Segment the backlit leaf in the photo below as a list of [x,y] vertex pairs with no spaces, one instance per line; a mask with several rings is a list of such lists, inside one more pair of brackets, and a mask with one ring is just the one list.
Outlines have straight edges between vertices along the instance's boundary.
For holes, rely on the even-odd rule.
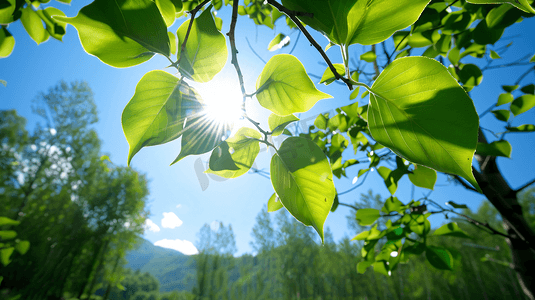
[[286,209],[299,221],[308,226],[313,226],[320,236],[322,241],[324,237],[323,230],[324,223],[333,203],[335,195],[335,191],[330,164],[322,150],[312,141],[306,138],[294,137],[289,137],[282,143],[280,148],[272,158],[270,167],[271,181],[276,192]]
[[365,53],[363,53],[360,57],[360,59],[370,63],[376,60],[377,56],[375,52],[373,51],[369,51]]
[[30,244],[28,241],[21,241],[15,245],[15,249],[22,255],[23,255],[29,250]]
[[499,59],[501,58],[499,54],[492,50],[490,50],[490,57],[493,59]]
[[515,127],[509,127],[506,129],[510,132],[531,132],[535,131],[535,125],[533,124],[526,124]]
[[137,85],[134,95],[125,108],[122,115],[122,127],[130,147],[128,158],[128,164],[130,164],[132,157],[143,147],[163,144],[178,138],[183,134],[183,127],[186,117],[193,116],[202,109],[202,100],[195,90],[178,78],[165,72],[159,71],[152,71],[144,75]]
[[0,241],[5,240],[13,239],[17,236],[17,232],[16,232],[12,230],[0,230]]
[[155,2],[164,20],[167,27],[169,27],[174,23],[175,19],[175,5],[170,1],[172,0],[155,0]]
[[7,217],[0,217],[0,226],[11,225],[15,225],[15,226],[20,224],[20,221],[18,221],[11,219]]
[[268,46],[268,50],[271,51],[275,51],[280,49],[289,45],[290,41],[290,37],[287,36],[281,33],[279,33],[276,37],[271,40]]
[[[185,51],[181,53],[180,68],[181,74],[198,82],[208,82],[218,73],[222,70],[227,60],[228,53],[225,36],[217,29],[212,13],[207,8],[199,17],[194,20],[186,45]],[[177,32],[178,41],[184,41],[186,36],[188,26],[190,21],[186,20],[180,27]]]
[[356,214],[356,218],[359,223],[359,225],[363,225],[364,226],[373,224],[380,216],[380,211],[376,209],[370,208],[362,208],[364,209],[359,209]]
[[0,249],[0,262],[5,266],[6,266],[11,262],[10,257],[14,250],[15,250],[14,247],[10,247],[6,248]]
[[268,61],[263,70],[256,83],[257,93],[256,95],[259,102],[262,106],[281,116],[307,111],[321,99],[330,98],[332,97],[316,89],[313,83],[307,74],[301,62],[294,56],[286,54],[274,55],[269,61]]
[[83,47],[88,53],[96,56],[105,63],[115,67],[130,67],[144,62],[150,59],[156,52],[166,56],[170,56],[169,40],[165,23],[155,3],[150,0],[96,0],[81,9],[76,17],[69,18],[54,16],[54,19],[71,24],[77,29]]
[[52,17],[55,16],[65,16],[65,14],[60,10],[56,8],[52,7],[48,7],[43,10],[37,10],[36,12],[45,23],[46,25],[46,29],[50,36],[58,40],[62,41],[62,37],[66,34],[66,23],[57,20]]
[[300,119],[298,118],[293,115],[284,116],[280,116],[275,114],[271,114],[268,119],[268,123],[269,127],[272,132],[271,136],[277,136],[281,134],[286,126],[291,123]]
[[454,222],[443,225],[432,234],[435,236],[452,236],[464,238],[472,238],[464,231]]
[[525,94],[515,99],[511,104],[510,109],[514,116],[517,116],[525,112],[526,112],[535,106],[535,95]]
[[29,36],[38,44],[44,42],[49,39],[49,34],[46,30],[40,17],[32,8],[31,6],[27,6],[26,8],[22,9],[22,15],[20,19]]
[[276,193],[272,193],[274,194],[269,198],[268,202],[267,207],[268,212],[274,212],[282,208],[283,208],[282,202],[281,202]]
[[212,173],[225,178],[235,178],[244,174],[251,168],[260,150],[260,148],[258,139],[262,139],[262,135],[257,131],[251,128],[243,127],[238,130],[235,135],[222,142],[219,146],[214,149],[209,161],[209,169],[205,172]]
[[518,85],[502,85],[502,89],[507,92],[510,93],[517,89],[520,86]]
[[512,147],[508,141],[504,140],[499,140],[501,141],[496,141],[489,144],[483,143],[478,143],[477,147],[476,154],[482,155],[493,156],[501,156],[511,158]]
[[501,121],[507,122],[510,117],[510,113],[511,114],[509,110],[495,110],[491,111],[496,118],[497,119]]
[[426,167],[421,165],[415,165],[415,169],[408,176],[411,182],[416,186],[433,190],[437,179],[437,175],[435,170]]
[[411,162],[426,166],[442,172],[459,175],[467,180],[479,190],[479,187],[472,174],[472,158],[476,148],[478,135],[479,119],[472,101],[443,65],[434,60],[421,57],[409,57],[396,60],[384,69],[371,88],[370,101],[368,112],[368,120],[370,132],[375,140]]
[[522,11],[535,14],[535,10],[531,6],[528,1],[529,0],[467,0],[468,3],[481,4],[492,4],[507,3],[514,6]]
[[14,48],[15,44],[15,39],[11,34],[6,28],[2,26],[0,29],[0,58],[4,58],[9,56],[12,52]]
[[[336,78],[333,73],[329,67],[327,67],[322,76],[319,83],[325,83],[323,84],[328,85],[330,84],[336,80]],[[339,75],[344,76],[345,74],[345,68],[343,64],[334,64],[332,65],[336,68],[335,69]]]
[[508,103],[512,102],[514,99],[513,95],[509,93],[503,93],[498,97],[497,106],[499,106]]

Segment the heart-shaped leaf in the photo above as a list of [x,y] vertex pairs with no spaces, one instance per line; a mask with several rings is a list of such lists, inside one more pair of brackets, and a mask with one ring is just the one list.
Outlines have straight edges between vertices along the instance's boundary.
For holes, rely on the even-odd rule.
[[178,78],[172,75],[162,71],[151,71],[143,76],[137,85],[136,90],[134,95],[125,108],[122,115],[122,124],[125,135],[129,144],[128,164],[130,164],[132,157],[143,147],[163,144],[178,138],[182,135],[184,123],[187,117],[193,117],[201,111],[202,107],[202,100],[195,90]]
[[476,154],[482,155],[495,156],[501,156],[511,158],[512,147],[510,143],[508,141],[504,140],[499,140],[501,141],[496,141],[489,144],[485,143],[478,143],[476,151]]
[[270,167],[271,181],[276,192],[286,209],[299,221],[308,226],[313,226],[320,236],[323,242],[324,235],[323,230],[323,226],[327,216],[333,204],[335,193],[335,189],[332,177],[332,173],[329,162],[321,149],[311,140],[299,137],[289,137],[282,143],[280,148],[272,158]]
[[430,264],[436,268],[442,270],[453,270],[453,258],[450,252],[446,249],[438,247],[432,246],[428,246],[426,249],[426,257]]
[[511,104],[510,109],[514,116],[517,116],[529,110],[535,106],[535,95],[525,94],[515,99]]
[[498,96],[497,106],[498,106],[512,102],[514,99],[513,95],[510,93],[503,93]]
[[501,121],[506,122],[509,120],[511,114],[510,110],[494,110],[490,112],[495,116],[495,118]]
[[359,223],[359,225],[361,225],[365,226],[373,224],[380,216],[380,211],[376,209],[370,208],[362,208],[364,209],[359,209],[356,214],[356,218]]
[[169,57],[170,53],[169,40],[165,23],[155,3],[150,0],[95,0],[95,1],[81,9],[76,17],[70,18],[56,16],[52,17],[59,21],[68,23],[74,26],[78,31],[83,48],[89,53],[96,56],[105,63],[115,67],[127,67],[136,65],[148,61],[156,52]]
[[281,54],[272,57],[267,63],[264,68],[256,83],[257,93],[256,95],[259,102],[262,106],[281,116],[285,116],[296,113],[309,111],[319,100],[333,97],[316,89],[312,81],[307,74],[301,62],[294,56],[286,54]]
[[443,65],[432,59],[421,57],[407,57],[396,60],[384,69],[371,88],[368,112],[368,122],[371,135],[378,142],[394,151],[398,155],[414,163],[426,166],[445,173],[456,174],[466,179],[479,190],[479,187],[473,176],[471,166],[473,157],[477,144],[479,121],[473,102]]
[[464,231],[454,222],[443,225],[432,234],[435,236],[452,236],[464,238],[472,238]]
[[[181,53],[180,68],[181,74],[197,82],[208,82],[218,73],[222,70],[227,60],[228,52],[225,38],[221,32],[217,29],[214,19],[209,9],[207,9],[197,18],[193,22],[192,27],[186,45],[185,51]],[[182,43],[185,39],[190,20],[187,20],[181,25],[177,32],[178,40]]]
[[209,161],[209,169],[205,172],[212,173],[225,178],[235,178],[242,175],[248,171],[253,164],[255,159],[259,152],[260,148],[258,140],[262,138],[262,135],[254,129],[243,127],[238,130],[234,136],[224,141],[215,149],[213,151]]
[[277,136],[281,134],[286,126],[291,123],[300,119],[298,118],[293,115],[284,116],[280,116],[275,114],[271,114],[268,119],[268,123],[269,127],[272,132],[271,136]]

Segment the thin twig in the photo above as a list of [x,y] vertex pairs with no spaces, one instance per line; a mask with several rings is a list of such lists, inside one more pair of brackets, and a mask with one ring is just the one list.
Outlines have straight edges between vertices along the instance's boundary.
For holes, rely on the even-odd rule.
[[535,66],[530,68],[527,71],[521,75],[515,83],[515,85],[519,85],[523,78],[527,76],[527,75],[533,71],[535,71]]
[[292,54],[296,47],[298,42],[301,35],[301,31],[298,31],[298,35],[295,42],[294,41],[294,45],[289,53],[290,54]]
[[[353,89],[353,85],[350,80],[340,75],[336,70],[334,66],[322,48],[315,40],[297,18],[296,16],[296,12],[290,10],[278,3],[274,0],[267,0],[267,2],[276,8],[281,12],[287,15],[298,27],[301,31],[307,38],[311,44],[315,47],[320,54],[328,65],[331,71],[334,75],[337,80],[342,80],[348,87],[351,91]],[[306,15],[301,13],[300,15]]]
[[339,201],[339,205],[348,207],[353,209],[357,211],[359,210],[359,208],[355,206],[348,204],[340,202]]
[[525,184],[519,188],[514,191],[516,193],[517,193],[523,190],[531,185],[535,183],[535,179],[534,179],[529,182]]
[[370,171],[366,172],[362,181],[362,182],[351,188],[350,189],[340,193],[337,194],[340,196],[346,194],[352,191],[361,186],[362,186],[366,179],[369,173],[369,172]]
[[235,0],[233,3],[232,18],[230,29],[227,35],[229,39],[231,47],[232,57],[231,64],[235,67],[238,77],[243,98],[242,107],[245,108],[245,104],[246,94],[242,73],[238,62],[237,55],[238,52],[236,47],[235,40],[235,29],[237,21],[238,5],[239,1]]
[[267,63],[254,49],[251,45],[247,37],[246,36],[246,41],[249,47],[254,54],[265,64]]

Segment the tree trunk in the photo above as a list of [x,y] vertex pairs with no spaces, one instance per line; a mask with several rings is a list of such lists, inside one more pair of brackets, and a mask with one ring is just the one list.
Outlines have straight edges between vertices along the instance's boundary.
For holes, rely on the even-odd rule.
[[88,288],[87,293],[88,294],[86,299],[90,299],[97,280],[98,279],[99,271],[101,270],[105,256],[109,243],[109,241],[106,241],[102,250],[100,254],[99,260],[95,269],[91,283]]
[[[519,204],[517,196],[520,191],[512,189],[503,177],[496,163],[496,157],[475,155],[480,167],[480,172],[474,171],[474,175],[484,194],[502,216],[504,227],[511,238],[506,239],[511,251],[513,265],[521,287],[526,296],[531,300],[535,300],[534,288],[535,286],[535,234],[524,218],[521,205]],[[487,143],[486,139],[481,130],[479,131],[479,142],[483,143]]]
[[87,272],[78,294],[76,297],[80,299],[84,292],[86,288],[96,263],[100,253],[104,245],[103,243],[99,243],[101,244],[97,247],[90,264],[89,264]]

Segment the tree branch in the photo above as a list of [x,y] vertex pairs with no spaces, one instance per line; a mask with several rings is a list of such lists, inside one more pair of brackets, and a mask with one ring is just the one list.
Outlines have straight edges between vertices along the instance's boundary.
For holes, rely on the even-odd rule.
[[[353,89],[353,85],[350,80],[340,75],[336,70],[334,66],[326,54],[321,47],[310,34],[297,18],[296,15],[297,12],[292,11],[283,6],[274,0],[267,0],[268,3],[276,8],[281,12],[287,15],[298,27],[301,31],[307,38],[311,44],[315,47],[320,54],[328,65],[330,70],[334,75],[337,80],[342,80],[348,87],[351,91]],[[311,14],[301,13],[297,13],[301,15],[306,15],[310,17],[312,16]]]
[[244,85],[243,76],[238,62],[237,55],[238,52],[236,47],[235,40],[235,29],[237,21],[238,5],[239,1],[235,0],[233,2],[232,19],[229,32],[226,34],[228,35],[231,47],[232,57],[231,64],[235,67],[238,77],[243,98],[242,109],[245,109],[245,105],[246,93]]
[[360,209],[355,206],[348,204],[340,202],[339,201],[339,205],[345,206],[353,209],[357,211]]
[[531,185],[535,183],[535,179],[534,179],[529,182],[525,184],[519,188],[515,190],[515,193],[517,193],[523,190]]
[[469,190],[479,193],[477,190],[461,179],[461,177],[457,175],[453,175],[454,179],[464,187]]
[[188,40],[189,36],[195,16],[200,9],[209,2],[212,0],[206,0],[197,6],[192,10],[188,12],[191,14],[190,20],[186,34],[186,35],[183,42],[181,46],[181,54],[176,63],[171,64],[171,66],[175,67],[178,71],[179,67],[179,64],[182,57],[185,52],[187,40]]

